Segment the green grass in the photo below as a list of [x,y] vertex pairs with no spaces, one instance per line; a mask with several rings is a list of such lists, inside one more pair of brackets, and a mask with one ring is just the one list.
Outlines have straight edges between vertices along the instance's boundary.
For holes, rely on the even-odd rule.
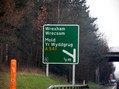
[[0,72],[0,89],[9,89],[9,75],[5,73]]
[[[50,77],[46,77],[45,75],[41,74],[37,74],[23,73],[18,73],[17,76],[17,89],[46,89],[49,87],[47,86],[58,84],[62,84],[64,83],[60,81],[62,80],[56,78]],[[3,74],[5,75],[1,74],[0,77],[0,89],[9,89],[9,74],[7,73]]]
[[90,89],[101,89],[102,86],[98,84],[91,82],[88,83]]
[[[34,73],[30,74],[32,73],[18,73],[17,76],[17,89],[46,89],[49,87],[47,86],[53,85],[66,84],[66,82],[62,82],[62,80],[61,79],[54,76],[52,77],[47,77],[43,74],[38,74]],[[9,73],[1,73],[0,71],[0,89],[9,89],[9,82],[10,78],[9,77]],[[91,82],[89,83],[88,84],[90,89],[98,89],[102,87],[102,86],[99,85]]]
[[44,76],[45,75],[41,75],[27,74],[19,74],[17,77],[17,89],[47,89],[48,87],[49,86],[53,84],[60,84],[62,83],[58,80]]

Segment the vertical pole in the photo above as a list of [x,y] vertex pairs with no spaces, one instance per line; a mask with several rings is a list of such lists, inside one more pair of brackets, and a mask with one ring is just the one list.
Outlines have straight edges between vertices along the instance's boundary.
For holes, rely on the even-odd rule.
[[46,75],[48,78],[49,74],[49,64],[46,64]]
[[72,71],[72,85],[75,85],[75,64],[73,64]]
[[6,64],[8,60],[8,44],[6,44]]
[[83,81],[83,85],[85,85],[86,84],[84,79]]
[[12,59],[10,63],[10,89],[16,89],[16,60],[14,59]]
[[60,23],[60,0],[58,0],[58,23]]

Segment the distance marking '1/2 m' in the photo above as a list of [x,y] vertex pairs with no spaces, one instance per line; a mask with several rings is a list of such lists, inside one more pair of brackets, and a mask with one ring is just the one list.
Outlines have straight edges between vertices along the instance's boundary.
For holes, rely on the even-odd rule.
[[63,49],[62,51],[66,54],[73,58],[73,61],[75,64],[76,60],[76,49],[73,49],[73,54],[72,54],[69,52]]

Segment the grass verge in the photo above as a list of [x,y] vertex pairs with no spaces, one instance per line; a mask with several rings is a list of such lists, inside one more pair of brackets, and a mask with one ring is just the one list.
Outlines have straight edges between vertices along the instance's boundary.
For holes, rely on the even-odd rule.
[[88,83],[90,89],[101,89],[102,86],[98,84],[91,82]]
[[18,74],[17,77],[17,89],[47,89],[48,87],[49,86],[53,84],[61,84],[61,81],[51,78],[44,76],[46,75],[42,75],[34,74],[36,75],[32,74]]
[[0,89],[9,89],[9,76],[7,72],[7,74],[5,73],[0,72]]
[[[17,76],[17,89],[46,89],[51,85],[59,84],[57,85],[62,84],[64,83],[59,79],[51,77],[46,77],[45,75],[41,74],[37,74],[23,73],[18,73]],[[0,74],[0,89],[9,89],[9,82],[10,78],[9,80],[9,74],[8,73],[4,73],[4,75],[2,74]]]
[[[17,76],[17,89],[46,89],[51,85],[52,85],[66,84],[66,82],[62,82],[62,79],[59,78],[59,79],[56,77],[55,76],[51,77],[47,77],[43,74],[31,73],[18,73]],[[10,81],[9,73],[4,73],[0,72],[0,89],[9,89],[9,79]],[[101,89],[102,86],[92,82],[89,82],[88,85],[89,85],[89,89]]]

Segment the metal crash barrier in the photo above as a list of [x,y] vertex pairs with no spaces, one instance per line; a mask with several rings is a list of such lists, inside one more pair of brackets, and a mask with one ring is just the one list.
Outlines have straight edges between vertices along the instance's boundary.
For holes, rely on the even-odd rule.
[[47,88],[48,89],[89,89],[89,86],[85,84],[86,85],[52,85]]

